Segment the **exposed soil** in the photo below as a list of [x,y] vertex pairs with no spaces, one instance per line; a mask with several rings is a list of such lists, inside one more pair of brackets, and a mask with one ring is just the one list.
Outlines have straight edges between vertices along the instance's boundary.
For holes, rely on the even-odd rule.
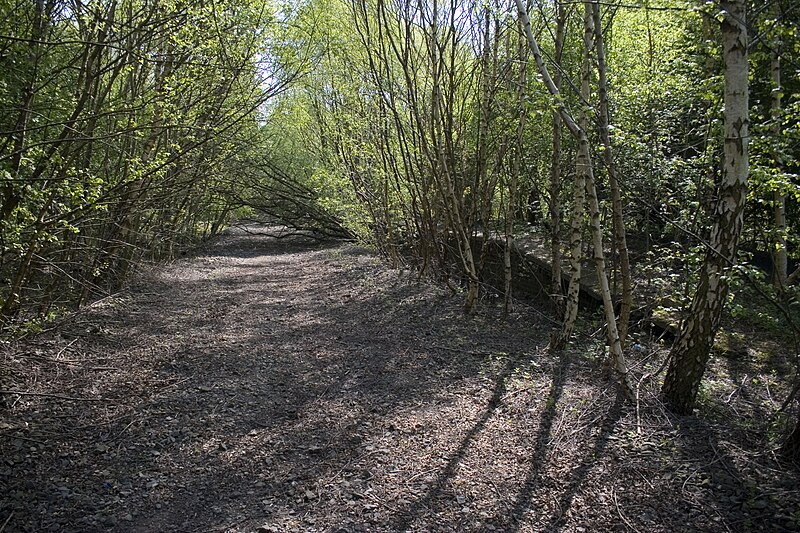
[[[461,296],[384,267],[377,258],[353,245],[236,234],[212,242],[197,255],[142,274],[128,290],[98,302],[37,338],[4,345],[0,354],[5,407],[0,407],[0,531],[228,531],[232,532],[515,531],[787,531],[800,529],[800,475],[773,455],[764,429],[779,383],[745,354],[719,360],[699,416],[679,418],[667,414],[657,399],[658,380],[643,384],[639,409],[622,399],[602,371],[600,341],[584,337],[560,357],[543,352],[552,325],[539,310],[522,305],[508,318],[489,300],[476,316],[464,317]],[[664,352],[641,341],[630,353],[637,376],[658,367]]]

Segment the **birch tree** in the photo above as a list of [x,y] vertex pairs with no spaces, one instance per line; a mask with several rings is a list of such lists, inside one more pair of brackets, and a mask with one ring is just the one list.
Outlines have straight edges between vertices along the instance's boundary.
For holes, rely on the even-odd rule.
[[[550,174],[548,212],[550,223],[551,297],[557,317],[563,317],[565,310],[562,284],[561,221],[561,204],[560,199],[561,179],[562,123],[558,109],[552,111],[552,150]],[[561,64],[563,56],[567,19],[567,11],[563,2],[557,1],[556,6],[556,29],[554,47],[554,62],[556,67],[553,78],[554,86],[557,91],[561,90],[562,69]]]
[[620,342],[624,346],[633,303],[631,271],[627,243],[620,187],[617,177],[617,168],[615,163],[610,135],[610,118],[605,48],[600,5],[599,0],[593,0],[591,4],[594,29],[598,76],[598,122],[603,149],[603,153],[611,195],[614,242],[614,249],[618,255],[622,288],[619,321],[619,332]]
[[[776,234],[773,256],[773,283],[779,291],[783,290],[787,282],[788,272],[788,262],[786,233],[787,229],[786,210],[786,197],[783,184],[779,183],[773,193],[772,201],[773,205],[774,230]],[[782,111],[781,49],[782,45],[779,35],[772,44],[770,68],[772,85],[770,96],[770,118],[772,122],[771,132],[775,145],[780,146]],[[779,147],[775,152],[775,162],[780,173],[782,169],[782,157]]]
[[[585,186],[589,202],[589,210],[591,218],[591,227],[594,250],[594,257],[603,303],[606,325],[607,339],[611,364],[625,392],[629,397],[633,397],[633,389],[619,337],[613,303],[605,267],[600,216],[591,160],[589,139],[585,128],[578,124],[568,111],[545,64],[537,41],[532,31],[529,17],[521,0],[515,0],[520,18],[530,47],[540,74],[555,102],[562,120],[578,143],[579,157],[579,167],[576,173],[585,175]],[[589,49],[593,40],[593,20],[590,2],[584,2],[584,45]],[[571,325],[565,322],[564,333],[571,333]],[[583,84],[587,83],[589,74],[585,74]],[[559,343],[566,342],[563,333]]]
[[709,243],[696,292],[680,329],[680,333],[670,353],[670,361],[662,391],[667,402],[676,413],[687,414],[693,411],[702,377],[706,368],[728,292],[727,274],[734,263],[743,225],[743,217],[748,185],[748,48],[746,24],[746,3],[742,0],[722,0],[720,6],[723,18],[721,23],[723,60],[725,68],[724,83],[724,143],[721,180],[714,209],[714,221],[709,238]]

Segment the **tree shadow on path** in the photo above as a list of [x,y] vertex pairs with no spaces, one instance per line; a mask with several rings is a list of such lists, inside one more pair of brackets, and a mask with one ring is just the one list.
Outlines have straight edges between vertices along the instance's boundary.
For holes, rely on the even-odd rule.
[[521,361],[521,356],[508,356],[501,370],[494,379],[494,386],[491,396],[483,413],[465,436],[456,450],[451,454],[445,465],[436,475],[436,482],[429,488],[425,494],[415,500],[406,511],[397,517],[392,527],[397,531],[406,531],[410,530],[418,514],[424,510],[429,513],[434,513],[440,496],[445,492],[447,484],[454,476],[459,465],[464,459],[469,448],[482,432],[497,409],[501,404],[507,389],[507,381]]
[[[386,530],[391,518],[377,512],[367,495],[398,490],[386,465],[393,460],[410,476],[424,454],[414,441],[406,451],[391,450],[392,443],[422,438],[413,421],[483,388],[480,375],[487,358],[469,354],[476,350],[519,352],[519,347],[535,344],[530,337],[509,336],[462,316],[460,300],[428,285],[403,280],[356,247],[330,243],[280,241],[236,236],[213,242],[193,256],[148,273],[119,298],[89,310],[48,344],[48,357],[67,356],[72,373],[53,378],[52,367],[24,368],[49,379],[39,381],[43,393],[71,390],[71,396],[100,399],[96,402],[53,401],[45,396],[28,396],[16,404],[11,423],[25,428],[17,440],[2,439],[0,451],[14,463],[0,471],[0,489],[10,497],[0,502],[0,519],[14,513],[8,530],[113,531],[183,531],[212,530],[252,531],[266,523],[280,531],[312,531],[345,524],[352,530]],[[516,361],[508,357],[483,420],[472,432],[477,436],[499,402]],[[442,472],[442,480],[451,475],[470,438]],[[103,324],[103,335],[86,336],[85,324]],[[31,453],[30,438],[43,444]]]
[[[548,454],[554,436],[552,434],[554,423],[561,407],[561,402],[565,386],[575,355],[562,351],[557,366],[553,372],[553,378],[544,409],[541,413],[536,439],[531,457],[530,468],[511,509],[505,519],[501,519],[508,531],[520,531],[526,521],[526,514],[537,510],[533,503],[537,496],[542,497],[537,492],[547,489],[545,481],[548,465]],[[595,462],[602,457],[617,423],[622,415],[623,398],[618,395],[603,420],[600,431],[595,438],[592,449],[582,454],[581,462],[571,471],[568,485],[563,490],[557,502],[557,512],[552,515],[544,528],[549,531],[560,531],[565,525],[565,516]],[[540,517],[534,517],[540,522]]]

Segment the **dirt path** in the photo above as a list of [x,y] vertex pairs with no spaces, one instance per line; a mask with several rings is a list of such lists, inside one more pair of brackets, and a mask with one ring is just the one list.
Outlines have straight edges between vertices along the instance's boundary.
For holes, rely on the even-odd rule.
[[410,531],[781,531],[800,527],[798,475],[787,473],[760,447],[760,437],[713,420],[673,419],[664,414],[650,389],[644,390],[640,421],[602,377],[596,357],[586,348],[555,358],[541,353],[550,327],[534,309],[524,309],[506,320],[488,301],[476,317],[463,317],[460,297],[384,268],[376,258],[351,245],[276,241],[266,237],[235,235],[222,238],[198,255],[144,275],[129,290],[93,305],[50,334],[2,348],[3,388],[28,394],[5,394],[8,405],[0,410],[0,531],[306,531],[335,532]]

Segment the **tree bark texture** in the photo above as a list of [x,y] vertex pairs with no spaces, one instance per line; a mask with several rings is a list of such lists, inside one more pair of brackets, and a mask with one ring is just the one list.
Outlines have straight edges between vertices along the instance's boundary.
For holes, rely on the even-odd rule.
[[[786,213],[786,197],[783,191],[783,183],[778,183],[776,188],[773,192],[773,204],[774,230],[776,235],[773,252],[773,284],[780,292],[786,285],[788,274],[788,263],[786,233],[787,228]],[[780,153],[781,120],[782,110],[781,93],[782,89],[781,70],[781,43],[778,39],[772,46],[771,69],[772,90],[771,94],[770,111],[772,123],[771,132],[776,145],[775,156],[775,162],[780,170],[783,166]]]
[[705,370],[728,292],[726,274],[734,263],[743,223],[743,216],[748,184],[748,59],[746,22],[746,3],[742,0],[727,0],[720,3],[724,18],[721,24],[725,78],[724,149],[723,153],[722,178],[714,211],[714,222],[709,239],[709,244],[697,289],[677,339],[670,353],[670,361],[662,391],[667,402],[673,411],[679,414],[689,414],[693,410],[703,374]]
[[517,212],[517,202],[519,178],[523,167],[524,133],[527,116],[525,101],[527,85],[527,49],[524,37],[520,37],[518,45],[518,57],[520,61],[520,66],[517,82],[517,92],[519,115],[516,134],[515,147],[512,163],[512,172],[509,185],[509,199],[507,208],[505,229],[506,239],[504,253],[504,266],[505,270],[504,281],[504,313],[509,314],[512,308],[512,250],[514,246],[514,219]]
[[[562,347],[567,343],[573,332],[578,313],[582,260],[582,236],[584,225],[585,203],[586,199],[585,195],[587,186],[592,177],[591,152],[589,141],[586,133],[589,124],[588,111],[584,105],[578,119],[580,132],[578,138],[578,149],[576,157],[576,171],[574,187],[573,208],[570,223],[570,279],[565,304],[562,331],[558,346]],[[590,88],[591,74],[592,50],[594,46],[594,38],[592,26],[592,19],[584,14],[583,58],[581,72],[580,96],[585,103],[590,100],[591,86]]]
[[614,238],[616,250],[618,256],[622,289],[620,311],[618,323],[620,343],[624,346],[628,328],[633,301],[631,271],[626,236],[620,187],[617,178],[617,169],[615,164],[609,131],[610,117],[608,98],[608,90],[604,39],[599,0],[592,0],[598,74],[599,128],[601,137],[604,147],[603,153],[606,167],[611,195]]
[[[603,250],[601,219],[594,180],[590,144],[586,131],[588,127],[588,109],[582,113],[581,124],[575,121],[565,107],[560,94],[543,61],[540,49],[531,29],[529,17],[521,0],[516,0],[519,16],[523,23],[524,30],[541,76],[549,91],[554,98],[562,120],[578,143],[578,151],[576,165],[575,215],[580,214],[573,219],[572,254],[572,267],[573,273],[568,294],[565,319],[561,335],[553,339],[552,348],[561,348],[571,335],[574,324],[573,312],[576,318],[580,275],[580,249],[575,249],[574,245],[576,241],[580,244],[580,237],[576,239],[575,228],[582,228],[585,199],[588,193],[595,262],[603,300],[606,322],[610,361],[625,394],[632,399],[634,395],[632,386],[621,347],[608,280],[605,270],[605,262]],[[587,0],[584,4],[584,58],[581,85],[581,94],[584,101],[589,102],[591,55],[594,43],[593,18],[591,4]],[[574,300],[570,299],[574,290],[576,292]],[[575,273],[577,265],[577,284]]]
[[784,456],[790,460],[800,465],[800,416],[799,416],[793,431],[783,445],[781,450]]
[[[555,315],[560,318],[564,316],[564,296],[562,284],[562,244],[560,235],[561,227],[561,203],[560,199],[561,179],[561,149],[562,123],[558,110],[553,110],[552,115],[553,124],[552,153],[550,175],[548,208],[550,221],[551,273],[551,299],[553,303]],[[555,39],[555,50],[554,61],[557,67],[554,77],[554,87],[560,91],[561,83],[561,73],[560,66],[562,61],[566,26],[566,9],[560,1],[557,8],[557,25]]]

